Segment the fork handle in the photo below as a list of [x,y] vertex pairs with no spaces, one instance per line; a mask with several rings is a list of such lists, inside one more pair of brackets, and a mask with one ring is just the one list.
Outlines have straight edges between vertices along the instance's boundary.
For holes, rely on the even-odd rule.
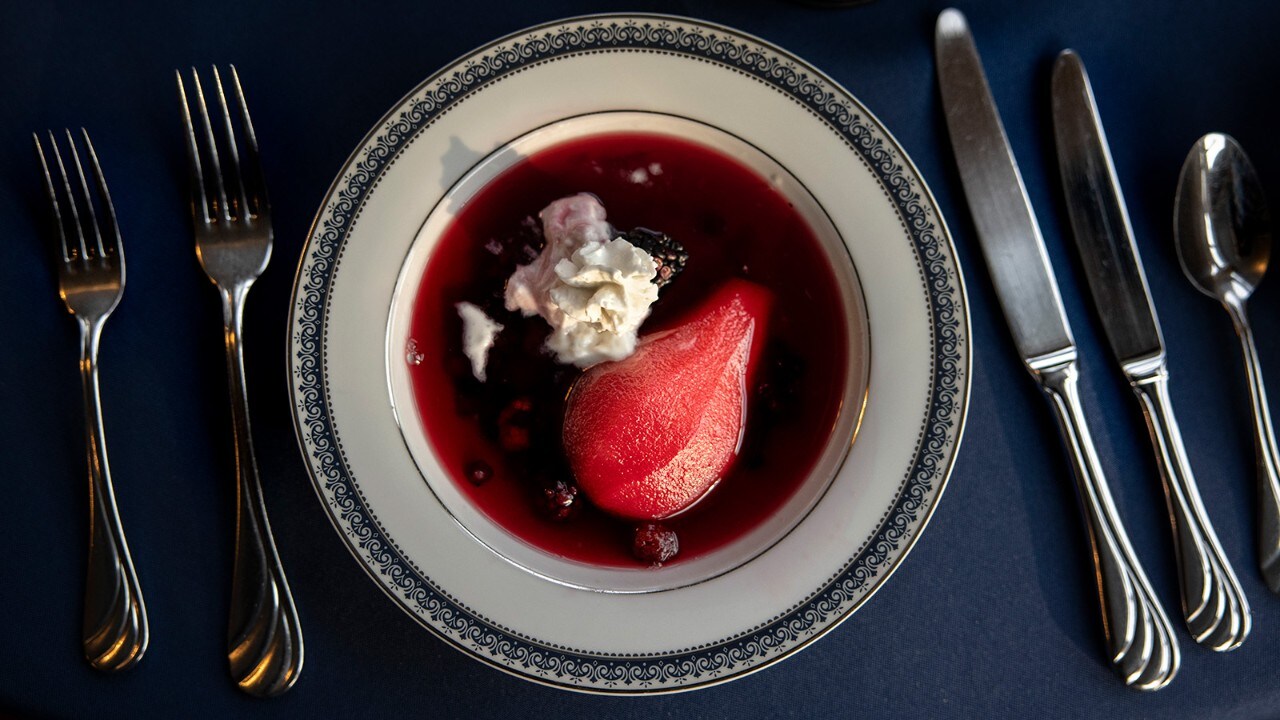
[[1094,561],[1104,628],[1111,662],[1126,684],[1140,690],[1156,690],[1165,686],[1177,673],[1180,663],[1180,651],[1170,623],[1161,607],[1138,561],[1119,518],[1084,417],[1078,391],[1078,370],[1073,352],[1069,358],[1032,370],[1056,412],[1063,438],[1070,456]]
[[290,689],[296,681],[303,664],[303,641],[296,609],[275,545],[265,507],[252,443],[241,341],[244,302],[249,288],[247,284],[233,289],[218,288],[222,298],[237,473],[237,505],[234,566],[228,629],[228,659],[232,676],[242,690],[254,696],[267,697],[278,695]]
[[1155,450],[1172,524],[1175,554],[1177,559],[1184,618],[1196,642],[1218,651],[1230,650],[1239,646],[1251,631],[1250,607],[1205,511],[1172,408],[1165,362],[1161,360],[1129,373],[1131,385],[1141,403]]
[[149,641],[149,625],[140,587],[118,515],[109,469],[100,400],[97,358],[102,323],[78,319],[80,331],[80,368],[83,388],[89,477],[90,539],[83,620],[83,646],[86,658],[95,669],[112,672],[131,668],[143,657]]

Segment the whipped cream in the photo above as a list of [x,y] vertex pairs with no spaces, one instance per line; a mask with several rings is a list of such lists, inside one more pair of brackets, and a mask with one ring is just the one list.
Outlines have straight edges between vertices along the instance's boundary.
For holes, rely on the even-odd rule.
[[481,383],[486,381],[486,368],[489,351],[493,346],[498,334],[504,327],[490,318],[477,306],[468,302],[458,302],[456,308],[463,322],[463,349],[471,364],[473,374]]
[[525,316],[541,315],[554,329],[545,344],[559,362],[584,367],[606,360],[620,360],[634,353],[638,330],[658,296],[656,263],[650,255],[621,237],[606,221],[605,208],[595,196],[584,193],[554,201],[540,213],[546,246],[534,261],[517,269],[506,284],[505,303],[507,310],[518,310]]

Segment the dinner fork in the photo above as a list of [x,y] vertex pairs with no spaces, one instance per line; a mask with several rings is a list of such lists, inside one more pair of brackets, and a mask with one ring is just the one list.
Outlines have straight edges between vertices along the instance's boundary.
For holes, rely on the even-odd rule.
[[[130,668],[142,658],[149,642],[149,626],[140,587],[118,515],[108,462],[99,392],[98,351],[102,327],[121,299],[125,283],[125,260],[116,216],[98,158],[87,132],[80,129],[91,167],[99,204],[105,216],[99,217],[72,132],[65,130],[79,201],[52,130],[47,134],[54,164],[50,164],[38,135],[32,134],[51,205],[58,243],[57,270],[60,296],[79,326],[81,373],[85,414],[89,478],[90,539],[83,620],[83,647],[87,660],[98,670],[117,671]],[[58,179],[55,187],[54,168]]]
[[236,542],[228,633],[228,658],[232,675],[242,690],[254,696],[275,696],[288,690],[296,681],[303,663],[303,642],[297,613],[270,529],[253,450],[243,360],[242,332],[244,306],[248,291],[270,260],[273,232],[257,141],[235,66],[230,67],[231,83],[239,113],[240,137],[245,150],[242,164],[231,111],[217,67],[211,69],[221,116],[222,146],[228,161],[224,169],[199,74],[193,67],[190,74],[202,133],[197,133],[181,71],[176,74],[191,174],[191,207],[197,257],[221,297],[231,399],[237,476]]

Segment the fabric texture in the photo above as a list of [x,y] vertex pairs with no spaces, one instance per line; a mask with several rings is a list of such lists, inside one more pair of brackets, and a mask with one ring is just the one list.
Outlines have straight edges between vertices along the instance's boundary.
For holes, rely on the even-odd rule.
[[[1097,600],[1068,464],[1049,410],[1017,358],[987,276],[956,172],[937,95],[931,44],[940,0],[883,0],[831,11],[778,0],[643,0],[619,5],[577,0],[352,4],[323,0],[305,5],[235,1],[223,3],[9,3],[0,27],[0,177],[0,307],[8,309],[7,341],[0,345],[0,430],[6,503],[0,564],[0,708],[12,715],[62,717],[597,717],[1266,718],[1280,716],[1280,598],[1268,592],[1257,571],[1254,458],[1242,363],[1227,315],[1183,278],[1172,244],[1173,195],[1183,158],[1200,134],[1228,131],[1248,150],[1272,199],[1280,200],[1280,144],[1274,143],[1280,63],[1272,36],[1280,6],[1254,2],[971,1],[963,3],[1042,229],[1083,357],[1083,400],[1123,518],[1183,648],[1183,669],[1169,688],[1150,696],[1125,689],[1105,662]],[[285,356],[289,298],[297,258],[325,189],[361,137],[403,94],[442,65],[497,36],[563,16],[614,10],[668,12],[729,24],[784,47],[823,69],[869,107],[908,151],[932,189],[955,240],[969,292],[974,356],[968,426],[953,476],[927,531],[901,568],[864,608],[812,647],[781,664],[723,686],[674,696],[628,699],[594,697],[540,687],[486,667],[444,645],[393,606],[344,548],[313,491],[293,433]],[[262,702],[240,694],[228,677],[224,654],[234,518],[231,443],[217,298],[195,260],[187,210],[187,179],[173,69],[235,62],[253,111],[276,219],[274,260],[249,297],[245,338],[252,419],[268,508],[308,644],[302,678],[286,696]],[[1066,46],[1078,50],[1089,71],[1169,350],[1173,400],[1208,511],[1253,606],[1255,630],[1239,650],[1222,656],[1196,647],[1182,624],[1165,506],[1143,419],[1104,344],[1071,241],[1055,166],[1048,92],[1053,58]],[[97,674],[80,657],[80,618],[87,537],[87,507],[75,327],[56,297],[43,192],[29,133],[84,125],[92,133],[118,211],[128,260],[128,288],[102,339],[102,390],[117,497],[148,605],[153,640],[141,665],[120,677]],[[1251,306],[1264,371],[1280,393],[1280,281],[1264,282]]]

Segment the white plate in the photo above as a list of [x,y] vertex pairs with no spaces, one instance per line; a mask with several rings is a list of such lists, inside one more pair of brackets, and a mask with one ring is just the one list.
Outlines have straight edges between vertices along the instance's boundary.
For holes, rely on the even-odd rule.
[[[869,598],[901,562],[933,513],[955,458],[967,406],[970,355],[967,304],[954,250],[932,197],[900,147],[855,99],[818,71],[778,48],[728,28],[670,16],[581,17],[523,31],[477,50],[424,82],[384,117],[347,162],[321,207],[300,261],[292,308],[290,357],[298,434],[318,493],[348,547],[395,602],[439,636],[479,659],[527,679],[574,689],[615,693],[651,693],[695,688],[734,678],[779,660],[831,629]],[[866,394],[855,381],[845,393],[867,402],[856,444],[832,443],[817,475],[776,518],[722,552],[658,571],[604,573],[550,557],[512,540],[451,491],[423,435],[406,393],[403,298],[412,298],[449,197],[464,196],[523,150],[562,137],[620,127],[677,133],[716,146],[779,181],[824,242],[845,251],[860,274],[841,281],[851,319],[867,322],[872,343]],[[847,402],[836,437],[851,436],[858,402]]]

